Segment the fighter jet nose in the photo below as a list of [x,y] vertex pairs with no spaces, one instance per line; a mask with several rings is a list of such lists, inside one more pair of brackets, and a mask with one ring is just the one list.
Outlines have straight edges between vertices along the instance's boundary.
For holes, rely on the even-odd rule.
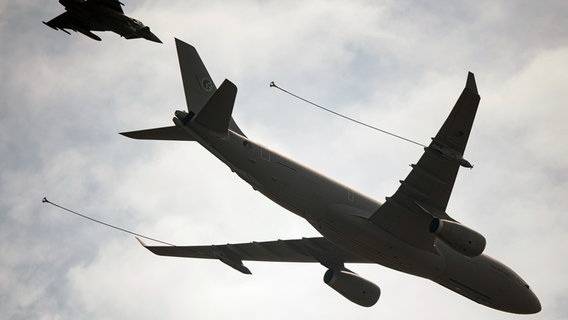
[[142,37],[147,40],[159,43],[163,43],[158,37],[151,32],[149,27],[147,26],[145,26],[145,27],[138,31],[138,36]]
[[160,39],[151,32],[149,30],[148,34],[149,32],[147,39],[151,41],[159,43],[163,43]]

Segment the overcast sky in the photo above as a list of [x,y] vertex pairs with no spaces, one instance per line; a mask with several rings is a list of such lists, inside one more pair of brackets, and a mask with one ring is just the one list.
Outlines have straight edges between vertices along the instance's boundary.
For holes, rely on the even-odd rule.
[[347,265],[351,269],[380,286],[383,294],[375,307],[362,308],[346,300],[322,282],[325,267],[315,264],[246,263],[254,275],[246,276],[217,261],[159,257],[142,248],[132,236],[97,225],[40,202],[42,197],[112,224],[179,245],[258,241],[318,236],[306,222],[264,198],[196,143],[135,141],[121,136],[117,132],[170,125],[174,109],[186,109],[173,37],[195,45],[217,85],[230,78],[239,89],[233,116],[249,137],[381,201],[393,193],[422,153],[420,148],[336,118],[269,87],[269,81],[330,108],[426,144],[442,124],[464,86],[468,70],[475,73],[481,102],[466,154],[474,169],[460,171],[448,209],[451,216],[487,237],[486,253],[509,265],[528,282],[541,301],[543,310],[532,319],[564,319],[568,313],[568,218],[568,136],[566,94],[568,87],[568,3],[564,1],[435,1],[125,1],[124,13],[143,21],[165,44],[139,40],[126,40],[111,32],[97,33],[104,40],[99,43],[79,33],[55,31],[42,24],[64,11],[57,1],[0,1],[0,315],[12,319],[218,319],[223,318],[244,319],[520,319],[513,315],[481,306],[432,282],[375,265]]

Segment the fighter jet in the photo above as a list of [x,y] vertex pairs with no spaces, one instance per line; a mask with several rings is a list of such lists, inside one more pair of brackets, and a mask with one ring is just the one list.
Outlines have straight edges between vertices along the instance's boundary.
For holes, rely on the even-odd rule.
[[[232,119],[232,112],[238,88],[227,79],[217,88],[194,47],[176,39],[178,55],[188,111],[175,111],[172,126],[121,133],[130,138],[141,139],[197,141],[261,194],[310,223],[323,237],[233,244],[189,246],[150,246],[140,243],[157,255],[195,258],[216,259],[245,274],[252,273],[242,261],[265,261],[319,263],[327,268],[323,278],[326,284],[354,303],[367,307],[374,305],[378,300],[381,292],[378,286],[346,268],[345,263],[376,263],[398,271],[428,279],[480,304],[503,311],[522,314],[538,313],[541,309],[540,302],[527,283],[509,267],[484,253],[486,239],[479,233],[453,219],[446,210],[458,171],[461,167],[472,168],[472,164],[463,157],[480,99],[473,73],[468,74],[465,87],[446,120],[404,180],[394,194],[381,203],[327,177],[248,138]],[[435,310],[444,310],[444,301],[434,300],[430,302]],[[490,212],[494,219],[505,218]]]
[[83,34],[97,41],[101,41],[101,38],[90,31],[112,31],[122,36],[127,39],[142,38],[155,42],[162,43],[162,41],[150,31],[150,28],[146,26],[141,22],[125,15],[122,9],[123,3],[116,0],[58,0],[65,8],[66,12],[47,22],[42,22],[55,30],[61,30],[68,34],[70,34],[66,29],[70,29]]

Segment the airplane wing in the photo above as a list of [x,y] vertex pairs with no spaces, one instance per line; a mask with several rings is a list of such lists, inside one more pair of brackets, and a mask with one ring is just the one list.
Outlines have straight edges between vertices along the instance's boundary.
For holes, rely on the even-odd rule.
[[451,112],[439,131],[416,164],[412,165],[412,170],[397,190],[370,218],[372,222],[394,235],[412,245],[427,250],[433,250],[434,237],[428,230],[429,225],[434,217],[444,219],[454,220],[445,212],[460,165],[471,169],[472,166],[463,156],[480,99],[477,89],[473,73],[470,72],[464,89]]
[[60,30],[68,34],[70,34],[66,29],[70,29],[81,33],[97,41],[103,40],[98,36],[91,32],[92,28],[82,20],[77,18],[75,15],[68,11],[47,22],[42,22],[52,28],[56,30]]
[[255,261],[294,262],[318,262],[328,267],[343,266],[343,263],[371,263],[372,261],[362,258],[339,248],[324,238],[305,238],[293,240],[281,240],[265,242],[259,242],[219,245],[197,246],[148,246],[138,239],[143,246],[155,254],[165,256],[211,259],[218,259],[224,263],[241,272],[247,274],[251,273],[249,269],[243,265],[242,260]]
[[47,22],[43,22],[43,23],[52,28],[56,30],[61,30],[67,33],[68,33],[65,29],[70,29],[75,30],[76,27],[78,22],[77,19],[75,19],[73,15],[68,12],[65,12]]
[[124,14],[122,7],[124,5],[122,2],[115,0],[87,0],[90,2],[94,4],[96,4],[108,7],[109,8],[122,14]]

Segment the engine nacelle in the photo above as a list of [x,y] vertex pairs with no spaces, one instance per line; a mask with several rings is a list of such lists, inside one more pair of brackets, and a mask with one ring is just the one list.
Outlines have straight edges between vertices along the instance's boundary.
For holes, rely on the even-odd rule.
[[366,307],[371,307],[377,302],[380,296],[380,288],[373,283],[353,273],[346,270],[338,270],[328,269],[324,276],[324,282],[329,286],[349,300],[359,305]]
[[463,225],[453,221],[435,218],[432,221],[429,228],[430,232],[435,234],[442,240],[455,250],[469,257],[479,256],[484,250],[486,245],[486,239],[479,233]]

